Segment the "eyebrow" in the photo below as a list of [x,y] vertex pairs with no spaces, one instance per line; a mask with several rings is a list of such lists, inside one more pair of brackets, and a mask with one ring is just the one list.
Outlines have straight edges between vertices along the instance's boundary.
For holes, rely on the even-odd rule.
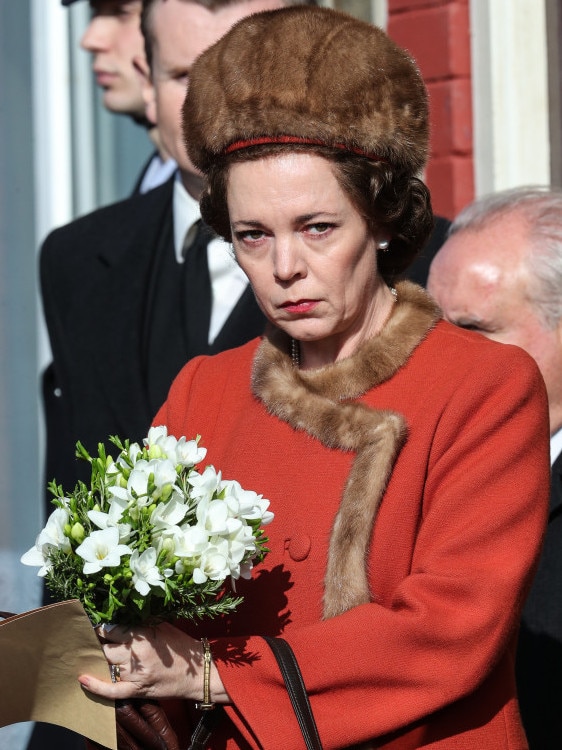
[[[323,212],[317,212],[300,215],[295,217],[294,222],[296,224],[306,223],[312,221],[321,217],[327,221],[330,220],[336,220],[339,216],[334,213],[321,211]],[[262,223],[256,220],[246,219],[240,219],[231,223],[234,228],[241,225],[252,227],[263,227]]]
[[237,221],[232,222],[232,227],[235,228],[243,226],[248,227],[260,228],[263,226],[260,222],[252,220],[246,220],[242,219]]

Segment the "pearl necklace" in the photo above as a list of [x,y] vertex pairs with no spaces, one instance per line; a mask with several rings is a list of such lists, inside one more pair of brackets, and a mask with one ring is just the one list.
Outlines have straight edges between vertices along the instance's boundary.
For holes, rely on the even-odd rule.
[[300,368],[300,342],[291,337],[291,349],[290,351],[292,364],[294,368]]
[[[290,353],[292,365],[293,367],[298,369],[300,366],[300,342],[292,337],[290,343]],[[397,290],[393,287],[389,287],[390,291],[393,296],[393,302],[396,303],[397,301]]]

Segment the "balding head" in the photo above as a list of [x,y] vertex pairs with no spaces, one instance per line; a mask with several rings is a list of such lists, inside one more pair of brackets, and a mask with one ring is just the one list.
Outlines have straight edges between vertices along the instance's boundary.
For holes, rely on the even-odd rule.
[[537,361],[546,383],[550,402],[551,432],[562,427],[562,193],[537,188],[508,191],[476,202],[462,212],[452,225],[449,238],[437,254],[431,266],[427,288],[440,305],[446,318],[456,325],[476,331],[496,341],[518,345],[529,353]]

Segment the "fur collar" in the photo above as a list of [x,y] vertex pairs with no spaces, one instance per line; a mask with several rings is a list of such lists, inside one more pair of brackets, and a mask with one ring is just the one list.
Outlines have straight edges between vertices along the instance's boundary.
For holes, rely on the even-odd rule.
[[356,453],[355,458],[332,529],[325,580],[324,617],[328,618],[371,600],[366,567],[366,559],[374,521],[394,464],[407,436],[407,428],[404,418],[396,412],[377,410],[355,401],[369,390],[389,379],[405,364],[414,350],[440,318],[439,308],[423,290],[410,282],[397,284],[397,302],[385,327],[377,336],[363,344],[351,357],[320,369],[303,371],[294,368],[289,355],[289,338],[277,329],[263,340],[256,354],[252,377],[253,392],[264,404],[269,412],[298,430],[305,431],[326,446]]

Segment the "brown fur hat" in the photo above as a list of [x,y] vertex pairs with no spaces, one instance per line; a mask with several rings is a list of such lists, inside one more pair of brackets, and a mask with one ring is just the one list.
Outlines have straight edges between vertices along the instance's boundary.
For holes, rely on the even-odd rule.
[[299,6],[255,14],[240,21],[218,42],[200,56],[190,72],[190,84],[183,111],[184,136],[192,163],[203,172],[232,144],[238,144],[232,150],[252,145],[255,139],[276,139],[285,136],[343,148],[389,162],[391,166],[416,174],[424,167],[428,148],[428,110],[427,93],[420,74],[411,57],[378,28],[341,12],[318,7]]

